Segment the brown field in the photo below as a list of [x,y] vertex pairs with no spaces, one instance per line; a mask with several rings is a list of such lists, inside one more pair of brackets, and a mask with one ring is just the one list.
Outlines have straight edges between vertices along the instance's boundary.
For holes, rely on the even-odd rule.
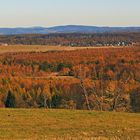
[[[62,50],[69,51],[83,49],[91,49],[95,48],[93,49],[100,48],[109,48],[108,46],[106,47],[101,47],[103,46],[99,47],[83,47],[85,46],[81,47],[77,47],[61,46],[52,46],[36,45],[11,45],[7,46],[0,46],[0,53],[5,53],[10,52],[8,53],[19,52],[40,52],[55,51],[64,51]],[[118,48],[120,47],[115,47],[115,46],[112,48]]]
[[140,138],[140,114],[128,113],[103,112],[87,111],[64,110],[56,110],[34,109],[1,109],[0,112],[0,139],[10,140],[22,140],[20,139],[29,140],[87,140],[109,140],[107,139],[114,140],[132,140],[130,139],[137,140]]

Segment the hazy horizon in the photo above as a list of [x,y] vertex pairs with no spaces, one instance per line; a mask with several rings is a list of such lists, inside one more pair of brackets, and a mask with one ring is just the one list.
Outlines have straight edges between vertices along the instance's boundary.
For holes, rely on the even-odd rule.
[[55,26],[74,25],[98,26],[100,27],[104,26],[113,27],[139,27],[140,25],[140,10],[139,6],[140,4],[140,0],[113,0],[68,0],[23,0],[10,0],[12,1],[6,0],[0,0],[0,28],[4,28],[27,27],[51,27]]
[[134,25],[130,26],[108,26],[104,25],[106,26],[102,25],[104,26],[92,25],[84,25],[76,24],[78,25],[75,24],[73,25],[61,25],[47,26],[23,26],[9,27],[0,27],[2,29],[7,28],[11,29],[14,28],[12,29],[17,28],[48,28],[55,27],[68,26],[83,26],[96,27],[103,27],[116,28],[120,28],[118,27],[122,28],[120,27],[124,28],[122,27],[126,28],[124,27],[128,28],[126,27],[130,28],[128,27],[132,28],[130,27],[134,28],[138,28],[136,27],[140,28],[140,25],[132,26]]

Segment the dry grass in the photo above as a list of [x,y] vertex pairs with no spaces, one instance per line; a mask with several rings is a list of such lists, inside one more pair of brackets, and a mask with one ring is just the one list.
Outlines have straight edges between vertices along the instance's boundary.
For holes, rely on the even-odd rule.
[[[68,51],[82,49],[91,49],[95,48],[93,49],[100,48],[109,48],[107,47],[69,47],[55,46],[51,46],[35,45],[10,45],[8,46],[0,46],[0,53],[5,53],[10,52],[8,53],[19,52],[40,52],[55,51],[64,51],[62,50]],[[115,47],[113,48],[117,48],[119,47]]]
[[78,139],[82,140],[87,139],[117,139],[131,139],[135,140],[140,139],[140,114],[106,112],[94,112],[84,111],[56,110],[34,109],[1,109],[0,112],[0,139],[36,139],[40,140],[41,139],[45,140],[44,139],[48,140],[49,139],[58,139],[56,140],[65,139],[71,139],[75,140]]
[[[22,45],[24,46],[20,45],[16,45],[12,46],[0,46],[0,53],[4,53],[9,52],[9,53],[14,52],[40,52],[55,51],[60,51],[65,50],[65,51],[69,50],[68,51],[70,50],[81,49],[79,46],[78,48],[72,47],[66,47],[52,46],[45,46],[41,45],[43,46],[39,45]],[[83,49],[87,48],[88,47],[84,47]]]

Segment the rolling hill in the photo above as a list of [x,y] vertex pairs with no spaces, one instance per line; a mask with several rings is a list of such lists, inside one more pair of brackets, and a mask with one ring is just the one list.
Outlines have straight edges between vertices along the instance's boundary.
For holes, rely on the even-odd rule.
[[2,35],[6,35],[23,34],[42,34],[59,33],[104,33],[121,32],[140,32],[140,27],[105,27],[89,26],[73,25],[69,25],[65,26],[58,26],[46,28],[47,27],[37,27],[21,28],[23,27],[19,28],[0,28],[0,34]]

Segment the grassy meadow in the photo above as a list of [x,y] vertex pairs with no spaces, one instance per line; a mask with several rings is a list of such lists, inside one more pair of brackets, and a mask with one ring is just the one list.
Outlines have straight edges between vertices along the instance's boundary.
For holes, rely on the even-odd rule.
[[[38,45],[10,45],[6,46],[0,46],[0,54],[3,53],[8,53],[6,52],[11,53],[17,52],[15,53],[22,52],[40,52],[55,51],[69,51],[83,49],[89,49],[104,48],[110,48],[107,46],[108,47],[103,46],[105,47],[100,46],[102,47],[83,47],[85,46],[81,47],[77,47],[61,46],[54,46]],[[115,47],[115,46],[112,48],[118,48],[120,47]]]
[[29,109],[1,109],[0,112],[0,139],[36,139],[89,139],[93,138],[94,139],[129,139],[138,140],[140,137],[140,114],[126,113],[104,112],[97,112],[69,110],[61,110]]
[[55,51],[65,51],[63,50],[67,51],[79,49],[83,49],[85,48],[85,49],[89,47],[66,47],[64,46],[65,47],[60,46],[62,47],[58,46],[53,46],[37,45],[10,45],[8,46],[0,46],[0,53],[5,53],[10,52],[8,53],[19,52],[40,52]]

